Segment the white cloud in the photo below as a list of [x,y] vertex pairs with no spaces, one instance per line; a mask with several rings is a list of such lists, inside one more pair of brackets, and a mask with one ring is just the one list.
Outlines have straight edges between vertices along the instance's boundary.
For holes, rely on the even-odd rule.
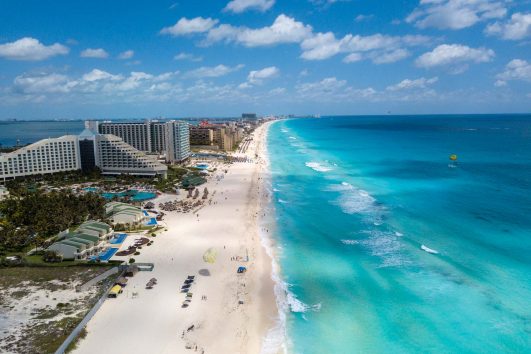
[[284,93],[283,89],[277,89],[266,92],[256,92],[251,96],[243,90],[238,90],[237,86],[233,84],[218,85],[204,80],[195,81],[191,86],[184,87],[176,79],[178,73],[172,72],[157,74],[138,72],[132,72],[126,75],[109,73],[96,69],[77,77],[73,77],[59,73],[22,74],[14,80],[12,85],[8,87],[0,87],[0,103],[5,104],[48,103],[55,102],[59,103],[72,102],[97,105],[115,103],[139,104],[145,102],[193,102],[202,105],[206,102],[216,102],[222,104],[236,104],[269,98],[274,95],[278,96]]
[[135,54],[133,50],[126,50],[118,55],[118,58],[123,60],[125,59],[129,59],[133,58],[134,54]]
[[173,26],[163,28],[160,32],[162,34],[166,34],[174,36],[179,36],[191,34],[203,33],[207,32],[217,24],[218,20],[213,19],[209,18],[197,17],[192,19],[182,18]]
[[133,90],[141,86],[144,81],[150,81],[154,79],[153,75],[142,72],[131,72],[129,76],[124,80],[120,82],[116,83],[111,82],[106,84],[102,89],[107,92],[120,91],[128,91]]
[[430,85],[434,84],[438,81],[438,77],[435,77],[427,79],[423,77],[421,78],[412,80],[410,79],[406,79],[394,85],[388,86],[385,90],[391,91],[395,91],[415,89],[423,89]]
[[243,26],[234,26],[227,24],[220,24],[209,29],[200,45],[207,46],[219,42],[240,44],[247,47],[269,46],[292,43],[300,45],[302,51],[301,58],[308,60],[324,60],[332,57],[340,53],[348,54],[344,61],[348,63],[368,58],[377,64],[391,63],[408,57],[410,54],[407,48],[426,44],[430,42],[431,38],[426,36],[418,35],[390,36],[377,33],[373,35],[365,36],[349,34],[338,40],[332,32],[320,33],[314,33],[312,27],[282,13],[275,20],[272,25],[254,29]]
[[363,56],[359,53],[355,53],[357,52],[353,53],[352,53],[345,57],[343,60],[344,63],[352,63],[357,62],[363,60]]
[[377,99],[377,91],[370,87],[359,89],[348,86],[347,81],[338,79],[335,77],[329,77],[316,82],[301,83],[295,87],[298,98],[306,101],[311,100],[317,102],[339,102],[343,103],[348,101],[363,100],[373,100]]
[[406,18],[406,22],[413,23],[420,28],[425,28],[432,27],[440,29],[448,29],[457,30],[469,27],[481,21],[485,21],[491,19],[503,18],[507,12],[505,0],[421,0],[419,6]]
[[336,40],[335,36],[331,31],[326,33],[319,33],[309,38],[304,40],[301,44],[301,48],[303,52],[300,57],[307,60],[322,60],[327,59],[334,56],[342,51],[342,41]]
[[275,0],[231,0],[227,5],[224,10],[229,11],[236,13],[241,13],[247,10],[251,9],[255,9],[264,12],[268,10],[275,4]]
[[271,95],[282,95],[286,93],[286,88],[282,88],[280,87],[270,90],[269,93]]
[[17,76],[14,80],[14,84],[13,87],[16,92],[28,94],[43,93],[64,93],[69,92],[70,88],[76,84],[71,83],[66,75],[58,74],[52,73],[54,74],[41,74],[32,76],[26,75]]
[[361,14],[355,17],[355,22],[361,22],[370,20],[374,18],[374,15],[365,15]]
[[199,56],[196,56],[190,53],[188,53],[182,52],[174,56],[174,60],[186,60],[194,62],[199,62],[203,60],[203,57]]
[[121,75],[113,75],[105,71],[103,71],[99,69],[93,69],[91,72],[87,73],[82,76],[82,80],[89,82],[92,82],[102,80],[119,80],[123,78]]
[[307,60],[323,60],[341,53],[349,53],[343,60],[346,64],[366,59],[372,59],[373,63],[380,64],[389,63],[397,61],[409,56],[409,52],[403,47],[408,47],[422,45],[428,43],[429,38],[424,36],[413,36],[409,35],[401,37],[397,36],[390,36],[379,34],[364,36],[348,34],[341,39],[336,39],[333,33],[330,32],[326,33],[318,33],[302,42],[301,45],[302,52],[301,57]]
[[38,40],[30,37],[25,37],[13,42],[5,43],[0,45],[0,57],[3,58],[13,60],[36,61],[43,60],[58,55],[63,55],[68,54],[69,48],[61,44],[57,43],[47,46],[43,44]]
[[296,86],[296,97],[302,101],[321,102],[345,103],[357,101],[370,102],[393,102],[404,101],[413,102],[440,98],[441,96],[434,90],[430,86],[438,81],[437,77],[430,78],[408,79],[402,81],[394,85],[389,86],[384,90],[377,90],[371,87],[357,88],[350,86],[347,81],[338,79],[335,77],[329,77],[319,81],[303,83]]
[[315,5],[322,10],[323,10],[336,3],[341,2],[349,2],[352,0],[309,0],[311,3]]
[[227,42],[234,42],[248,47],[267,46],[284,43],[298,43],[311,35],[312,31],[312,27],[299,22],[281,13],[275,20],[271,26],[256,29],[252,29],[245,27],[236,27],[224,24],[210,30],[204,43],[208,45],[213,43],[222,41]]
[[373,57],[373,62],[376,64],[384,64],[393,63],[400,60],[404,59],[410,56],[410,52],[408,50],[401,48],[388,52],[386,52],[379,54],[375,54]]
[[527,62],[526,60],[516,59],[512,59],[506,66],[504,71],[496,76],[497,80],[495,83],[496,86],[505,86],[507,83],[507,81],[514,80],[519,80],[529,82],[531,82],[531,62]]
[[274,66],[270,66],[272,67],[267,67],[263,69],[251,71],[248,76],[248,81],[253,84],[261,84],[263,80],[275,77],[279,74],[280,70],[276,67]]
[[299,93],[306,94],[311,93],[312,95],[320,93],[329,92],[335,92],[342,88],[346,86],[347,84],[346,80],[339,80],[335,77],[329,77],[317,82],[302,83],[296,86],[296,88]]
[[240,64],[236,66],[232,67],[221,64],[213,67],[206,67],[206,66],[198,68],[188,72],[185,76],[191,78],[212,78],[224,76],[230,73],[240,70],[244,65]]
[[[100,97],[94,100],[101,102],[101,96],[102,92],[105,96],[105,101],[111,100],[117,97],[130,97],[147,92],[150,87],[169,87],[163,83],[174,85],[171,81],[177,73],[172,72],[155,75],[142,72],[132,72],[128,75],[114,74],[98,69],[97,68],[76,78],[72,78],[63,74],[54,73],[26,74],[18,76],[14,79],[12,87],[8,88],[6,92],[9,92],[11,101],[19,102],[39,100],[41,102],[48,98],[52,99],[56,98],[62,101],[80,96],[84,100],[93,97]],[[5,101],[7,97],[2,97]]]
[[468,61],[469,62],[479,63],[491,61],[495,55],[493,50],[485,48],[471,48],[465,45],[453,44],[445,44],[440,45],[430,52],[425,53],[416,59],[416,64],[418,67],[429,68],[440,66],[450,67],[456,73],[466,70]]
[[273,78],[279,75],[280,71],[276,66],[270,66],[272,67],[267,67],[260,70],[254,70],[249,72],[246,82],[239,85],[239,88],[248,88],[254,85],[261,85],[264,81],[268,79]]
[[83,50],[80,55],[81,57],[88,58],[99,58],[104,59],[102,58],[107,58],[109,55],[104,49],[100,48],[95,49],[89,48],[84,50]]
[[507,40],[520,40],[531,36],[531,13],[516,13],[511,16],[510,20],[503,23],[497,22],[490,25],[485,29],[485,33],[489,35],[495,35]]

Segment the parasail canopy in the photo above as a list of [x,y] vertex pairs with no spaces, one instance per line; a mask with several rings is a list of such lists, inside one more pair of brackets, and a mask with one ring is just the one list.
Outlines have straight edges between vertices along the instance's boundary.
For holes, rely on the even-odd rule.
[[203,260],[208,263],[212,263],[211,264],[215,263],[216,259],[217,253],[213,248],[209,248],[204,254],[203,256]]

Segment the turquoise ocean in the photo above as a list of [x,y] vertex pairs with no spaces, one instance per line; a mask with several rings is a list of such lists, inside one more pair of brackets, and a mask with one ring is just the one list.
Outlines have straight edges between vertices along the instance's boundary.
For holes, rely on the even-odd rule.
[[[274,222],[271,231],[281,278],[286,287],[288,310],[284,320],[288,351],[294,353],[522,353],[531,351],[531,115],[454,115],[450,116],[397,116],[329,117],[280,121],[270,127],[268,143],[271,167],[272,215]],[[459,156],[455,163],[449,159],[451,153]]]

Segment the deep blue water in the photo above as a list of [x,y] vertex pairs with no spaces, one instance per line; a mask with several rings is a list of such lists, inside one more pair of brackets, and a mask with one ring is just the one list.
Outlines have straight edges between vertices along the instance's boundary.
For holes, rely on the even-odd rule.
[[[291,311],[286,319],[291,351],[295,353],[519,353],[530,352],[531,342],[531,116],[492,115],[488,116],[437,116],[329,117],[318,119],[295,119],[275,123],[270,130],[268,146],[271,160],[277,225],[276,231],[282,277],[289,284]],[[458,160],[455,164],[449,159],[450,154],[458,154]],[[422,249],[423,245],[439,254],[430,253]]]
[[84,130],[84,121],[0,121],[0,143],[3,146],[14,146],[17,144],[24,145],[35,142],[42,139],[59,137],[65,135],[78,135]]

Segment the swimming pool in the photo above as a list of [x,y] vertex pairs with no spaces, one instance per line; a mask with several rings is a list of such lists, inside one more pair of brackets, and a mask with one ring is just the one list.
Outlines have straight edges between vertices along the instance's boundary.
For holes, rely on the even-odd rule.
[[97,192],[98,190],[98,188],[96,187],[87,187],[82,189],[85,191],[88,192]]
[[118,250],[118,248],[110,248],[103,252],[102,252],[96,256],[91,256],[89,259],[93,261],[95,261],[99,259],[101,261],[108,261]]
[[143,212],[145,216],[149,216],[148,212],[145,210],[143,210]]
[[130,197],[132,201],[143,201],[156,198],[156,193],[150,192],[141,191],[133,190],[134,189],[123,192],[117,193],[102,193],[101,195],[106,199],[111,199],[116,196],[119,197],[124,197],[128,196]]
[[196,164],[195,167],[202,170],[205,170],[209,168],[209,165],[207,164]]
[[111,244],[119,244],[123,243],[123,242],[127,236],[127,234],[124,233],[116,235],[113,239],[108,242]]
[[147,226],[152,226],[157,225],[157,221],[156,218],[149,218],[151,219],[144,224]]

